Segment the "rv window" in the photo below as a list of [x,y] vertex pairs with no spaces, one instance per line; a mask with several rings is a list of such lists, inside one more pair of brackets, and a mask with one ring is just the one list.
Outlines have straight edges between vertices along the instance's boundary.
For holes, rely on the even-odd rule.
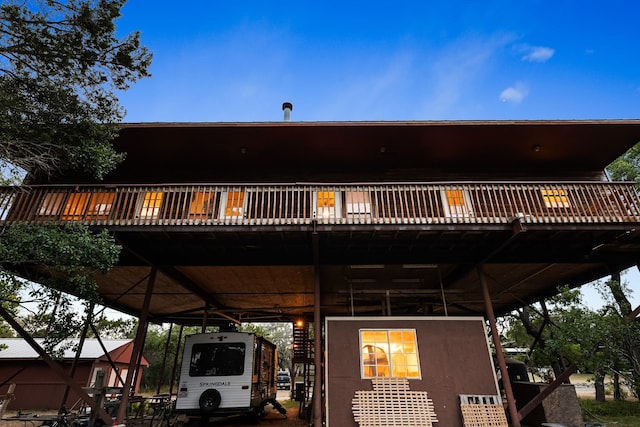
[[244,373],[245,343],[201,343],[193,345],[192,349],[189,373],[190,376],[220,376],[241,375]]

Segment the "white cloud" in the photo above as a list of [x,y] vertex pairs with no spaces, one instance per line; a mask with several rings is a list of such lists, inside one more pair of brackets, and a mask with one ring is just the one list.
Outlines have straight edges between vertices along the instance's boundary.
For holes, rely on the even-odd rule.
[[497,34],[490,37],[467,37],[455,40],[438,51],[432,53],[430,63],[425,79],[427,90],[424,94],[425,101],[417,117],[432,119],[447,119],[464,116],[463,112],[473,101],[473,95],[477,86],[481,86],[483,81],[492,68],[494,56],[507,45],[512,42],[513,36],[509,34]]
[[548,47],[538,46],[525,46],[521,49],[525,52],[521,59],[525,61],[532,62],[538,62],[543,63],[547,61],[554,55],[555,51],[554,49]]
[[528,90],[524,84],[520,83],[517,83],[513,86],[511,86],[503,90],[500,95],[500,100],[503,102],[508,102],[514,104],[520,104],[528,94]]

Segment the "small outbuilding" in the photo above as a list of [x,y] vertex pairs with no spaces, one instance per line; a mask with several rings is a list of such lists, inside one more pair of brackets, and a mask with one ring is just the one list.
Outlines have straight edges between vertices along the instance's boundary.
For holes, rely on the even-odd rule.
[[[11,384],[15,384],[14,398],[8,406],[8,410],[44,410],[59,409],[63,404],[68,410],[82,404],[80,398],[71,390],[66,401],[62,402],[67,385],[49,367],[27,341],[20,338],[2,338],[0,342],[0,394],[4,393]],[[127,339],[106,340],[86,339],[83,344],[81,353],[76,365],[74,379],[80,387],[93,387],[99,372],[104,372],[105,386],[112,387],[121,387],[127,373],[132,352],[133,340]],[[78,339],[65,340],[60,346],[61,354],[57,359],[66,373],[70,373],[79,341]],[[133,387],[135,395],[139,391],[142,369],[150,365],[143,356]],[[35,338],[36,342],[42,346],[44,340]]]
[[327,347],[325,371],[326,385],[326,414],[327,426],[357,426],[408,425],[460,427],[467,425],[507,426],[503,403],[499,389],[483,317],[442,317],[438,316],[408,317],[355,317],[327,317],[325,327]]

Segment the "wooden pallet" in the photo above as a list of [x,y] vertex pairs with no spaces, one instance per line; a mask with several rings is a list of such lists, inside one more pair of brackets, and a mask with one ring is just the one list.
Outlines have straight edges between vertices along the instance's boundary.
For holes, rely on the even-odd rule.
[[498,396],[494,395],[460,395],[460,407],[462,415],[464,427],[509,427],[503,406]]
[[434,409],[432,400],[428,398],[426,391],[410,391],[409,382],[406,378],[373,378],[373,391],[356,391],[355,396],[352,400],[352,411],[356,422],[362,427],[386,427],[419,426],[432,427],[434,422],[438,422]]

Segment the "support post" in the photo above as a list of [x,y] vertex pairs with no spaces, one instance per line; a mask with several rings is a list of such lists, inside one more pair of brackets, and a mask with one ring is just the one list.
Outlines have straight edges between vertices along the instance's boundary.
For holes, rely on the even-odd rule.
[[169,387],[169,394],[171,395],[173,391],[173,384],[174,386],[178,362],[178,357],[180,352],[179,350],[181,346],[181,340],[183,333],[184,325],[180,325],[180,327],[177,341],[175,354],[171,373],[171,377]]
[[[80,357],[92,318],[94,304],[90,303],[86,311],[86,317],[80,337],[78,345],[74,359],[72,363],[71,369],[69,375],[73,380],[77,367],[78,362]],[[60,409],[64,408],[69,395],[70,387],[66,386],[60,405]]]
[[497,329],[495,317],[486,280],[481,266],[478,266],[477,271],[481,284],[485,303],[485,307],[491,330],[492,338],[496,352],[496,356],[503,380],[503,384],[507,400],[508,409],[511,420],[511,427],[521,427],[520,420],[521,420],[517,410],[504,355],[501,345],[499,335]]
[[142,309],[140,315],[138,328],[135,339],[127,374],[123,388],[122,396],[116,419],[116,424],[122,424],[126,415],[129,398],[130,389],[132,384],[134,372],[138,367],[139,354],[141,354],[148,323],[147,319],[150,302],[157,273],[157,268],[153,265],[148,282]]
[[314,377],[313,400],[313,423],[314,427],[322,427],[323,416],[322,405],[322,326],[320,306],[321,308],[321,284],[319,266],[319,256],[318,233],[314,230],[312,236],[314,264]]
[[166,367],[166,363],[169,346],[171,338],[172,328],[173,330],[173,324],[171,322],[164,348],[164,352],[159,377],[156,392],[156,394],[160,394],[162,383],[164,379],[164,372]]

